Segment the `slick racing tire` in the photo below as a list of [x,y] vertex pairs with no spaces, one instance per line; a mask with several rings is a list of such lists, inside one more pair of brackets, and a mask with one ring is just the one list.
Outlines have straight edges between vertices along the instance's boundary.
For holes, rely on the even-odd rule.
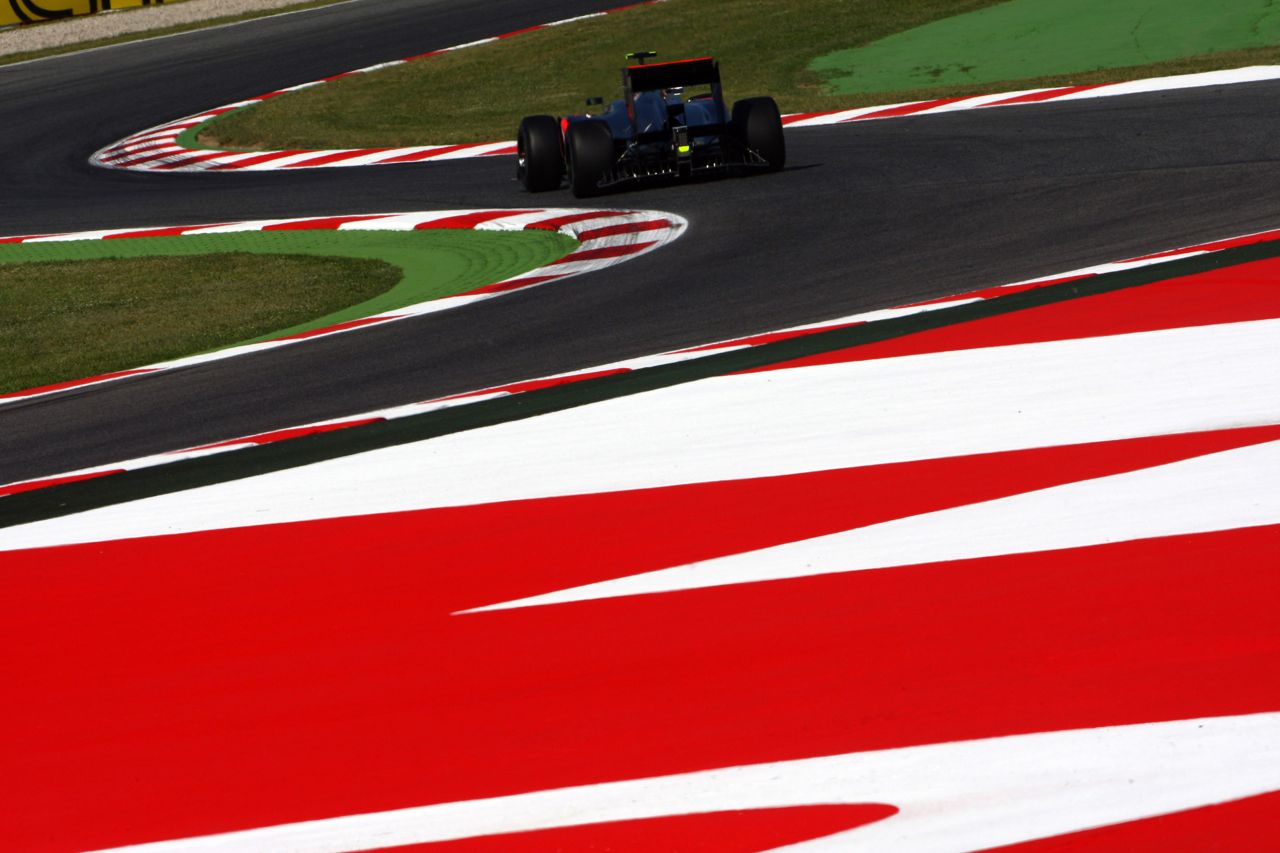
[[574,195],[577,199],[601,194],[600,182],[609,172],[613,164],[613,139],[608,123],[597,120],[574,122],[569,127],[565,138],[568,150],[570,184]]
[[767,166],[767,171],[779,171],[784,167],[786,156],[785,142],[779,109],[772,97],[758,97],[741,100],[734,103],[732,111],[731,122],[734,133],[740,142],[763,158]]
[[564,171],[559,124],[554,117],[546,115],[524,117],[520,124],[517,137],[517,177],[528,192],[541,192],[558,188]]

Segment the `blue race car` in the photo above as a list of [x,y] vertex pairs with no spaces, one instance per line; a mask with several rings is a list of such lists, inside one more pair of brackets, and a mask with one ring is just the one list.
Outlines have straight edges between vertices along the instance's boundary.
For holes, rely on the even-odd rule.
[[[575,197],[590,197],[620,184],[658,178],[675,178],[715,172],[778,171],[785,165],[785,146],[779,109],[771,97],[756,97],[737,101],[730,112],[724,103],[718,64],[711,57],[645,64],[655,53],[641,52],[627,55],[637,63],[622,70],[624,96],[598,114],[573,115],[558,120],[550,115],[527,116],[521,121],[517,139],[517,177],[530,193],[557,189],[566,176]],[[588,106],[602,104],[601,98],[589,99]],[[686,96],[687,88],[698,88],[699,93]]]

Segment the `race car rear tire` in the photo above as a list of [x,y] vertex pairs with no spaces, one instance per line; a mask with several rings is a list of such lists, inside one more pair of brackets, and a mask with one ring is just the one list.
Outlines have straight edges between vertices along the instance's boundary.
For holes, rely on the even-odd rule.
[[780,112],[774,99],[770,97],[755,97],[734,102],[731,121],[734,132],[740,142],[763,158],[769,171],[780,171],[785,165],[786,151]]
[[613,164],[613,138],[608,124],[597,119],[571,123],[566,134],[566,143],[568,151],[570,186],[575,197],[582,198],[597,195],[601,192],[600,181],[607,175]]
[[517,177],[528,192],[541,192],[559,188],[564,169],[559,123],[554,117],[547,115],[526,116],[520,123],[517,140]]

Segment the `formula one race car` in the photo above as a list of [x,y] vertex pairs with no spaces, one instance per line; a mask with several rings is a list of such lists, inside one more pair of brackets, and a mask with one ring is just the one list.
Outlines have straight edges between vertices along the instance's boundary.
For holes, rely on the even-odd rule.
[[[674,178],[714,172],[778,171],[785,164],[785,145],[778,107],[771,97],[756,97],[737,101],[729,112],[723,98],[718,63],[711,57],[645,64],[655,53],[641,52],[627,55],[637,63],[622,70],[624,96],[597,115],[585,114],[557,119],[548,115],[525,116],[518,129],[517,177],[530,193],[556,189],[566,175],[575,197],[591,196],[619,184],[653,178]],[[588,106],[603,103],[601,98],[591,98]],[[697,88],[700,92],[686,96],[686,88]]]

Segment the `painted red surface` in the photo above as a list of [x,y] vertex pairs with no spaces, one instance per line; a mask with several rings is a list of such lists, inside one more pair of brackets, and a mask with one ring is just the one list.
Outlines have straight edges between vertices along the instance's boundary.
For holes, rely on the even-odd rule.
[[898,811],[893,806],[877,804],[827,805],[711,813],[608,823],[390,848],[397,853],[560,853],[564,851],[606,851],[610,853],[654,853],[660,851],[687,853],[751,853],[822,837],[868,824],[889,817]]
[[891,339],[887,341],[848,348],[755,369],[770,370],[976,348],[1033,343],[1276,318],[1280,316],[1280,259],[1273,258],[1099,295],[1085,297]]
[[1280,526],[1059,551],[461,616],[454,611],[1127,469],[1277,438],[1277,427],[1137,440],[626,493],[527,501],[7,553],[0,618],[8,659],[5,752],[9,794],[1,807],[8,843],[23,851],[92,847],[740,764],[999,735],[1273,710],[1279,707]]

